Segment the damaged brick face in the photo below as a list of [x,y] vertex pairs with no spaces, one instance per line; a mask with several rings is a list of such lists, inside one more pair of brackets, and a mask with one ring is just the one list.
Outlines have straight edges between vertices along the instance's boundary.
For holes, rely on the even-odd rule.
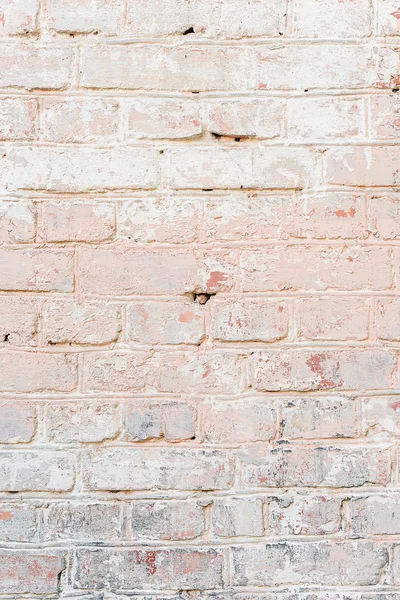
[[400,600],[400,406],[399,381],[400,319],[400,0],[0,0],[0,600]]

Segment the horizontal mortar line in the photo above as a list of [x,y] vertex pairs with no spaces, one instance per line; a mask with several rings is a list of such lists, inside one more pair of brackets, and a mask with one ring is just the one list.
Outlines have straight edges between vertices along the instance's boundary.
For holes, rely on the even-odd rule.
[[[157,149],[170,150],[181,150],[185,149],[212,150],[218,149],[239,151],[266,150],[270,148],[305,148],[312,147],[321,152],[327,147],[332,148],[340,148],[345,147],[350,150],[354,147],[391,147],[398,148],[400,136],[396,138],[368,139],[364,138],[358,139],[350,138],[331,140],[318,139],[314,140],[287,138],[278,139],[260,138],[256,136],[248,137],[240,134],[236,136],[227,136],[233,141],[217,140],[210,138],[185,138],[173,140],[169,139],[136,139],[99,143],[71,142],[57,142],[41,140],[2,140],[0,144],[5,150],[10,149],[28,148],[33,149],[52,148],[60,150],[82,149],[105,150],[112,151],[129,148],[133,150],[153,149],[156,154]],[[235,142],[233,137],[239,137],[245,141]],[[298,189],[298,185],[293,188],[275,188],[278,189]],[[400,187],[394,184],[386,187]],[[350,187],[364,187],[355,185]],[[202,189],[197,186],[197,190]],[[70,192],[76,194],[80,192]]]

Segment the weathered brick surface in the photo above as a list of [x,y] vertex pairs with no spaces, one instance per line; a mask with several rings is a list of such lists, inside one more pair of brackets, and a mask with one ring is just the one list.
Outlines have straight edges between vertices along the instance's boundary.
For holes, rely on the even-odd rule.
[[399,0],[0,0],[0,598],[13,600],[400,600],[400,299],[400,36]]

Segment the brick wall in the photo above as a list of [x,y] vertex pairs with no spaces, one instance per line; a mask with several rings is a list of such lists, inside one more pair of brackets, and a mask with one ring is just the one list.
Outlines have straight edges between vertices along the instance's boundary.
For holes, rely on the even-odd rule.
[[400,219],[400,3],[396,0],[1,0],[0,9],[0,599],[147,600],[400,600],[400,498],[398,448],[400,417],[398,359],[400,336],[399,261]]

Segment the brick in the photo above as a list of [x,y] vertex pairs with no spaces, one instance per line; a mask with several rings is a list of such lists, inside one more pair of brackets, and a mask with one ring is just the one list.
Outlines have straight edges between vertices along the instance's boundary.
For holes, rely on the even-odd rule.
[[[63,99],[45,99],[43,115],[44,119],[44,135],[46,140],[53,142],[68,143],[73,142],[100,143],[116,141],[119,125],[119,103],[113,100],[92,98],[88,99],[80,98],[67,100]],[[71,10],[71,15],[76,23],[77,17]]]
[[8,249],[2,248],[0,252],[0,260],[3,267],[0,282],[0,289],[4,291],[17,291],[70,292],[74,290],[73,267],[73,251],[63,250],[34,248],[30,249]]
[[379,396],[365,397],[361,398],[361,408],[363,415],[363,429],[364,435],[381,437],[396,436],[400,435],[400,400],[399,396],[393,395],[391,396]]
[[372,197],[369,204],[370,208],[370,226],[375,237],[386,240],[399,239],[400,237],[400,198],[394,195],[386,196]]
[[190,138],[198,136],[202,133],[202,126],[199,105],[193,102],[182,101],[182,99],[166,98],[139,98],[128,102],[125,108],[127,115],[127,137],[137,139],[181,139]]
[[39,511],[35,505],[25,502],[20,504],[10,503],[0,503],[0,538],[1,542],[38,542],[39,520]]
[[42,240],[52,242],[85,241],[92,242],[105,240],[110,238],[114,235],[116,227],[115,222],[115,209],[111,204],[101,203],[92,204],[92,203],[76,201],[70,202],[60,201],[62,202],[44,202],[41,206],[41,224],[39,228],[39,235]]
[[207,352],[174,352],[156,353],[152,364],[156,389],[161,392],[180,393],[184,394],[193,393],[207,393],[234,394],[239,393],[243,390],[244,384],[242,373],[242,361],[238,355],[222,351],[211,351]]
[[336,185],[377,187],[384,186],[395,186],[399,184],[400,180],[398,165],[400,158],[400,148],[392,146],[373,146],[368,148],[360,147],[352,147],[346,146],[346,148],[333,149],[329,149],[326,156],[327,162],[327,182]]
[[252,193],[247,196],[209,198],[205,199],[204,216],[204,227],[207,241],[234,241],[279,238],[281,234],[282,224],[282,209],[284,198],[277,196],[266,196]]
[[105,586],[114,589],[125,589],[129,588],[142,589],[195,589],[200,590],[222,586],[223,555],[220,550],[185,548],[145,549],[140,547],[133,548],[77,549],[76,560],[75,583],[76,587],[84,589],[101,589]]
[[155,149],[135,148],[112,148],[108,149],[73,146],[66,148],[44,146],[46,147],[22,147],[11,149],[7,153],[1,164],[0,175],[0,186],[7,186],[10,191],[23,190],[35,190],[59,192],[83,192],[114,189],[151,189],[157,186],[159,177],[158,170],[158,153]]
[[150,379],[149,355],[144,352],[135,352],[114,351],[110,352],[93,352],[86,354],[84,359],[83,386],[85,391],[92,392],[104,391],[115,392],[138,392],[144,390],[145,385]]
[[340,528],[341,514],[341,502],[340,498],[317,495],[313,495],[301,496],[296,495],[271,498],[269,505],[269,514],[271,531],[275,535],[287,536],[290,535],[327,535],[339,532]]
[[136,501],[131,504],[131,521],[132,535],[134,539],[165,540],[188,540],[193,539],[201,535],[204,531],[205,526],[204,515],[204,510],[198,503],[191,501],[162,501],[144,502]]
[[399,523],[400,511],[400,502],[398,496],[371,495],[363,498],[351,498],[348,502],[348,510],[351,536],[356,537],[361,537],[373,535],[394,535],[400,533]]
[[376,325],[377,335],[379,339],[393,341],[400,341],[400,302],[398,298],[390,299],[391,298],[386,298],[377,301],[376,308]]
[[21,88],[29,90],[40,89],[51,89],[55,90],[64,89],[69,84],[73,58],[72,47],[47,45],[17,44],[3,45],[0,60],[0,88]]
[[213,319],[212,332],[215,339],[234,342],[247,341],[273,342],[287,337],[289,316],[287,303],[268,299],[250,299],[242,300],[234,299],[217,301],[213,305]]
[[384,247],[336,246],[321,246],[292,245],[285,247],[267,247],[260,250],[244,250],[241,257],[243,288],[244,292],[269,292],[287,290],[313,290],[317,291],[336,290],[377,290],[390,289],[392,282],[392,258],[390,250]]
[[8,0],[4,4],[3,2],[0,8],[0,36],[17,35],[36,32],[37,28],[37,20],[39,8],[39,0]]
[[302,447],[279,447],[266,450],[263,455],[249,453],[243,457],[245,461],[242,468],[245,486],[256,487],[330,487],[337,488],[346,487],[350,488],[370,484],[386,485],[390,479],[390,452],[381,448],[367,448],[363,449],[350,447],[335,448],[329,447]]
[[[326,44],[316,45],[291,45],[285,46],[272,46],[256,50],[256,82],[258,89],[285,90],[295,90],[308,91],[314,89],[356,89],[365,87],[367,82],[373,82],[376,78],[376,68],[371,60],[370,51],[364,46],[334,46]],[[329,64],[329,70],[325,66]]]
[[287,232],[290,237],[313,239],[361,239],[367,236],[365,217],[365,208],[362,196],[351,194],[330,192],[321,194],[303,194],[287,199]]
[[173,442],[189,440],[195,437],[196,412],[194,408],[185,403],[174,402],[140,401],[128,402],[124,408],[124,425],[127,439],[134,441],[141,441],[164,438],[167,442]]
[[343,2],[331,2],[328,0],[317,0],[311,4],[306,0],[295,0],[293,10],[294,14],[293,19],[293,32],[296,37],[315,38],[339,38],[360,38],[368,36],[371,32],[373,12],[372,5],[370,0],[362,0],[354,4],[351,0],[346,0]]
[[208,105],[208,127],[211,132],[218,135],[232,137],[257,137],[270,139],[282,136],[283,128],[283,120],[285,109],[285,104],[278,100],[274,99],[253,100],[253,99],[240,99],[236,100],[222,100]]
[[29,202],[0,202],[0,243],[10,244],[30,242],[34,242],[36,230],[36,210],[33,204]]
[[38,327],[38,309],[35,301],[29,298],[19,297],[6,297],[4,296],[0,298],[0,341],[6,344],[17,345],[34,345]]
[[264,532],[263,521],[263,502],[261,498],[234,498],[225,500],[217,499],[213,501],[213,515],[212,519],[214,531],[217,537],[232,537],[241,536],[258,537],[263,536]]
[[370,121],[371,133],[374,139],[397,139],[400,135],[400,101],[396,94],[394,95],[373,95],[370,99]]
[[31,441],[36,431],[37,422],[36,419],[36,409],[34,403],[6,400],[0,401],[0,442],[12,444]]
[[37,138],[38,120],[38,106],[37,101],[33,99],[13,98],[5,98],[0,100],[0,140],[31,140]]
[[[172,448],[139,449],[126,448],[121,449],[96,451],[92,454],[85,454],[83,461],[83,477],[84,489],[91,491],[114,490],[146,490],[159,489],[163,490],[172,489],[195,490],[225,490],[233,485],[233,464],[226,451],[210,450],[199,450]],[[115,464],[120,466],[115,470]]]
[[[361,137],[363,130],[363,121],[364,117],[362,99],[344,96],[340,97],[316,98],[312,97],[304,98],[292,98],[287,105],[288,133],[289,138],[308,140],[323,140]],[[335,5],[342,6],[338,1]]]
[[76,358],[70,355],[43,353],[39,354],[35,352],[18,352],[4,352],[0,354],[0,368],[2,375],[2,379],[0,383],[0,391],[4,392],[27,393],[32,393],[49,391],[54,392],[69,392],[75,389],[77,381],[76,368]]
[[293,189],[306,187],[315,175],[318,159],[317,154],[312,150],[305,148],[289,148],[267,147],[260,150],[254,150],[250,147],[230,149],[219,147],[184,149],[169,150],[170,166],[168,172],[168,181],[173,188],[180,189],[190,188],[195,189],[220,189],[265,188],[274,189],[278,188]]
[[311,298],[299,300],[296,306],[297,316],[297,335],[299,340],[364,340],[368,338],[369,320],[369,303],[363,299],[353,298]]
[[377,7],[377,12],[378,30],[380,35],[389,36],[398,36],[400,32],[399,7],[397,0],[380,0],[380,1]]
[[286,7],[286,1],[273,0],[266,2],[260,2],[257,0],[234,0],[232,3],[225,0],[219,0],[216,4],[216,12],[215,23],[211,22],[211,32],[222,37],[241,38],[264,36],[278,37],[283,31],[285,27]]
[[58,443],[71,443],[78,442],[85,443],[100,442],[114,438],[117,434],[118,428],[115,403],[108,401],[95,401],[91,400],[90,402],[52,402],[48,404],[45,418],[47,434],[50,441]]
[[74,457],[70,454],[55,452],[47,450],[27,451],[10,451],[0,452],[0,490],[10,492],[23,492],[27,491],[34,492],[56,492],[69,491],[73,488],[75,473]]
[[194,200],[177,197],[166,196],[153,198],[136,198],[122,203],[118,213],[118,234],[139,243],[150,242],[181,244],[195,241],[198,221],[199,203]]
[[276,432],[276,415],[271,401],[255,398],[222,402],[210,400],[199,405],[202,441],[217,444],[232,444],[262,441],[267,441],[274,437]]
[[49,27],[55,31],[63,33],[67,32],[78,33],[99,33],[107,35],[117,34],[119,29],[119,23],[122,9],[120,0],[49,0],[47,7],[47,19]]
[[283,402],[281,412],[281,436],[289,439],[306,439],[356,437],[357,433],[357,414],[354,400],[343,396],[334,395],[321,397],[290,398]]
[[261,546],[253,546],[233,547],[233,561],[234,565],[233,578],[234,585],[297,585],[302,584],[313,585],[373,585],[378,583],[382,568],[388,564],[388,555],[386,549],[369,541],[351,542],[338,542],[323,541],[316,543],[273,543]]
[[127,33],[131,36],[142,38],[167,36],[184,34],[190,27],[194,27],[196,33],[204,33],[209,28],[213,9],[213,4],[205,0],[129,0],[127,4],[127,21],[126,25]]
[[146,46],[127,45],[118,45],[88,46],[83,49],[82,58],[82,84],[83,88],[111,89],[117,87],[123,89],[134,89],[169,91],[218,91],[246,89],[248,79],[247,53],[238,48],[212,47],[183,47],[155,45]]
[[[227,291],[231,288],[234,266],[232,254],[226,251],[208,252],[187,249],[183,251],[145,251],[133,249],[124,243],[109,248],[82,248],[80,253],[81,259],[80,274],[82,287],[85,292],[103,295],[111,294],[116,295],[182,295],[186,293],[215,293],[219,291]],[[102,267],[99,273],[99,263]]]
[[23,593],[34,594],[56,594],[59,590],[59,577],[64,568],[64,562],[62,554],[58,552],[31,550],[25,552],[21,551],[7,550],[3,549],[0,554],[0,586],[3,593],[15,593],[19,594]]
[[45,302],[42,315],[44,340],[48,344],[54,345],[59,344],[80,344],[99,345],[117,341],[121,330],[121,312],[119,307],[110,303],[98,302],[86,302],[79,304],[72,301],[56,300],[50,300]]
[[393,377],[395,365],[393,354],[381,349],[343,349],[339,350],[309,349],[261,352],[253,355],[250,361],[250,375],[253,387],[259,391],[304,391],[338,389],[346,390],[363,388],[371,390],[393,387]]
[[50,503],[46,512],[45,529],[45,539],[50,541],[61,540],[84,542],[98,541],[102,542],[106,541],[109,542],[118,541],[121,536],[121,507],[117,504],[109,502],[99,503],[65,502]]
[[196,304],[189,300],[178,301],[151,301],[131,304],[127,311],[127,332],[130,340],[144,344],[192,344],[199,345],[205,334],[204,312],[200,305]]

